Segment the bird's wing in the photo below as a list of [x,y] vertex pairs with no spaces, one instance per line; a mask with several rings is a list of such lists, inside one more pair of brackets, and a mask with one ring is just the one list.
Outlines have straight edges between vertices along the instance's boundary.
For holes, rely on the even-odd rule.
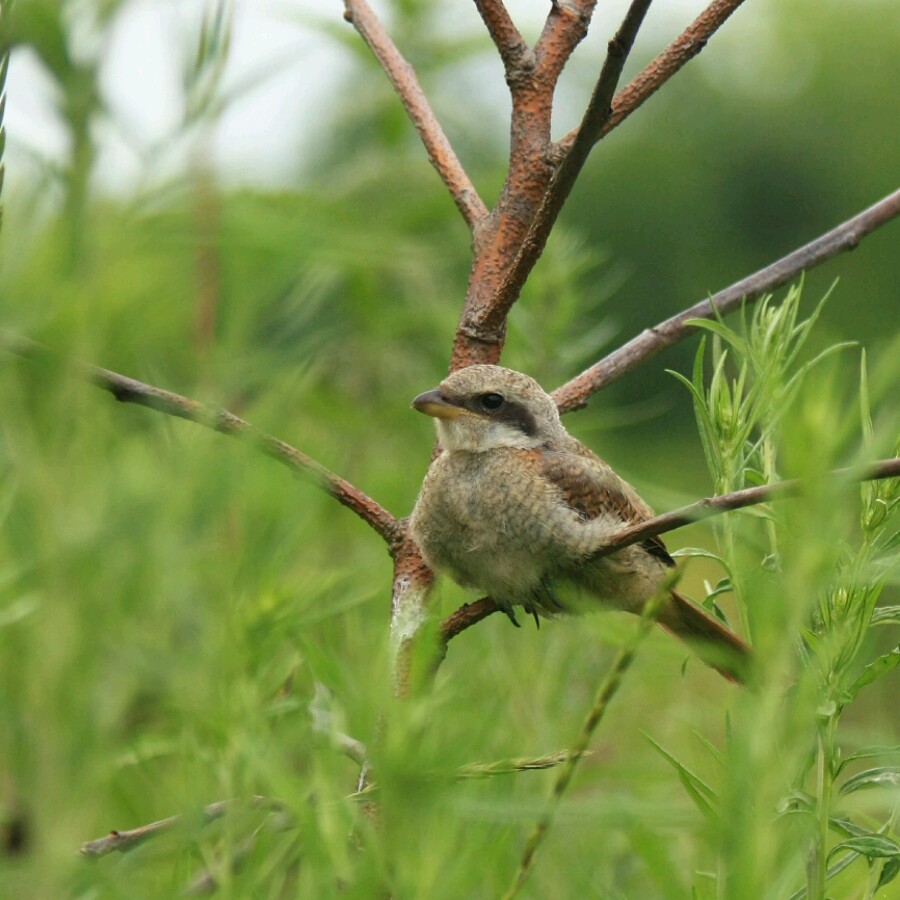
[[[538,458],[542,475],[559,489],[566,504],[588,520],[604,515],[622,522],[623,527],[641,522],[653,516],[653,511],[629,484],[620,478],[606,463],[573,438],[572,446],[560,451],[542,452]],[[669,566],[675,565],[661,538],[653,537],[639,543],[642,548]]]

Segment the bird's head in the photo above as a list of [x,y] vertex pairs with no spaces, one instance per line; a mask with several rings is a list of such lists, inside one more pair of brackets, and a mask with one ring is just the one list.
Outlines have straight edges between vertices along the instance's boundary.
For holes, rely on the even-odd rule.
[[439,442],[445,450],[485,451],[501,447],[527,449],[558,444],[566,435],[554,401],[532,378],[514,370],[492,365],[475,365],[457,371],[444,380],[438,387],[416,397],[412,403],[413,408],[435,418]]

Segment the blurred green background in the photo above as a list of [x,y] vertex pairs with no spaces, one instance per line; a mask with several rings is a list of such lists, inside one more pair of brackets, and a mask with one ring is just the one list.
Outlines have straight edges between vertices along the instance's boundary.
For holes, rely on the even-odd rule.
[[[190,822],[174,836],[89,866],[74,853],[82,841],[231,796],[285,797],[298,828],[264,835],[244,867],[221,875],[225,896],[373,896],[388,883],[394,897],[496,897],[511,878],[523,833],[547,792],[547,776],[535,773],[457,784],[428,777],[474,761],[541,754],[567,747],[627,624],[610,615],[516,631],[493,618],[454,642],[433,696],[397,708],[390,703],[390,561],[380,540],[344,509],[248,448],[194,426],[122,404],[74,378],[69,360],[85,360],[229,409],[302,449],[401,515],[411,508],[433,444],[430,424],[409,410],[409,399],[443,377],[468,275],[468,236],[387,83],[334,2],[329,19],[298,3],[283,6],[285,23],[334,48],[344,63],[305,130],[296,176],[277,187],[252,187],[217,172],[211,147],[217,124],[230,108],[220,82],[228,54],[228,18],[186,22],[180,73],[184,167],[160,172],[149,155],[146,176],[115,192],[97,188],[102,134],[117,125],[101,77],[105,40],[130,3],[20,0],[4,18],[5,40],[43,68],[70,149],[62,166],[33,158],[6,177],[0,275],[0,328],[44,342],[62,356],[56,364],[0,358],[0,817],[5,829],[0,894],[12,897],[174,896],[199,868],[229,857],[259,822],[252,813],[201,829]],[[896,188],[900,161],[897,55],[900,25],[894,0],[747,3],[698,58],[597,148],[512,318],[504,361],[554,388],[627,338],[812,239]],[[714,837],[642,731],[701,767],[710,762],[704,740],[721,743],[734,690],[694,662],[661,633],[647,643],[546,846],[527,897],[713,897]],[[697,341],[687,341],[608,389],[566,425],[606,458],[659,510],[711,492],[688,394],[664,369],[689,371]],[[432,3],[393,0],[386,17],[489,206],[502,184],[507,125],[501,68],[470,4],[457,0],[459,16]],[[847,339],[867,347],[884,456],[896,431],[900,256],[895,223],[806,278],[806,311],[840,278],[811,339],[812,350]],[[357,771],[314,732],[306,709],[318,681],[331,691],[339,727],[369,744],[388,720],[378,766],[386,821],[379,831],[349,802]],[[855,703],[843,725],[855,745],[900,743],[895,677]],[[612,7],[563,77],[558,135],[576,123],[618,11]],[[634,74],[687,22],[668,10],[651,18],[625,73]],[[860,353],[850,350],[831,375],[842,404],[855,391]],[[804,882],[802,857],[778,869],[765,896],[783,897]],[[696,526],[671,536],[672,547],[714,543],[710,528]],[[720,573],[697,561],[685,584],[695,596]],[[860,861],[834,897],[863,897]],[[444,612],[470,598],[446,584],[438,597]],[[850,443],[835,442],[833,463],[848,462]],[[308,93],[322,71],[299,75]]]

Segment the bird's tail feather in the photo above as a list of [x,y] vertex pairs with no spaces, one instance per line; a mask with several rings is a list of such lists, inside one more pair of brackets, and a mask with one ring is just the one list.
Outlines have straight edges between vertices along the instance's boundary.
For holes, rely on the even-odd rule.
[[731,681],[738,683],[745,683],[751,658],[751,651],[748,645],[711,615],[673,590],[672,600],[662,611],[658,620],[661,626],[690,645],[705,662]]

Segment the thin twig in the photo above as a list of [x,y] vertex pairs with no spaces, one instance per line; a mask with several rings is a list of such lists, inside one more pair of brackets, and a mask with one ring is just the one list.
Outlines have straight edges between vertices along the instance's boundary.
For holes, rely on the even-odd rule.
[[[715,0],[693,21],[691,25],[619,92],[612,101],[612,113],[594,136],[595,141],[599,140],[619,125],[689,61],[699,54],[706,45],[709,39],[745,0]],[[557,153],[566,153],[576,140],[580,129],[574,129],[557,143]]]
[[[804,482],[798,478],[745,489],[716,497],[703,499],[616,532],[594,553],[598,557],[606,556],[626,547],[716,515],[778,499],[797,495],[802,489]],[[445,650],[449,641],[465,630],[501,610],[492,598],[485,597],[459,608],[442,622],[439,634]],[[832,471],[826,476],[829,480],[844,481],[866,481],[900,477],[900,457],[878,461],[861,468],[844,468]]]
[[519,891],[527,879],[533,867],[536,854],[548,833],[561,800],[570,783],[579,762],[586,753],[591,738],[621,685],[624,676],[634,660],[638,648],[650,630],[666,602],[677,578],[677,572],[665,582],[645,605],[638,628],[618,652],[607,674],[599,687],[594,700],[575,743],[558,773],[547,804],[526,843],[518,870],[512,886],[504,895],[504,900],[511,900]]
[[801,272],[809,270],[842,252],[855,248],[863,238],[900,214],[900,191],[899,189],[835,228],[779,260],[640,334],[553,392],[552,396],[562,413],[585,407],[590,396],[662,350],[675,344],[697,330],[687,320],[699,318],[710,319],[733,312],[745,302],[750,302],[796,278]]
[[508,75],[513,70],[519,67],[530,51],[528,47],[510,16],[502,0],[474,0],[477,9],[497,49]]
[[[590,100],[575,139],[554,183],[564,181],[569,177],[573,183],[593,144],[597,142],[604,126],[612,114],[611,103],[623,69],[652,0],[633,0],[617,32],[608,45],[607,54]],[[575,172],[569,176],[566,169],[576,167]]]
[[[725,512],[736,510],[778,499],[799,495],[805,482],[800,479],[794,479],[748,488],[716,497],[704,499],[624,529],[613,536],[594,552],[597,557],[606,556],[628,546]],[[862,469],[843,468],[830,472],[826,478],[837,481],[866,481],[900,477],[900,457],[876,462]]]
[[639,29],[652,0],[633,0],[616,34],[609,43],[607,54],[576,139],[570,147],[551,181],[525,237],[516,250],[516,256],[499,287],[496,300],[488,309],[480,324],[482,328],[492,331],[501,328],[531,271],[542,253],[554,224],[584,165],[601,129],[611,114],[610,102]]
[[[189,815],[179,814],[126,831],[112,831],[106,836],[83,843],[79,851],[82,855],[93,858],[98,858],[113,852],[125,852],[132,849],[149,838],[171,830],[183,822],[191,820]],[[223,816],[239,802],[235,800],[223,800],[205,806],[202,811],[202,823],[207,824]],[[284,811],[285,805],[283,801],[263,796],[253,796],[250,802],[251,807],[275,812]]]
[[[167,391],[100,367],[74,362],[73,367],[79,376],[112,394],[118,401],[133,403],[179,418],[194,422],[221,433],[249,441],[267,455],[285,465],[296,474],[310,481],[357,515],[379,534],[393,550],[404,529],[403,525],[378,503],[348,482],[289,444],[259,429],[224,409],[210,406],[172,392]],[[53,359],[56,355],[43,345],[25,338],[0,332],[0,348],[23,357]]]
[[431,162],[449,191],[457,207],[473,233],[488,215],[488,211],[460,162],[429,105],[412,67],[402,56],[365,0],[344,0],[345,10],[344,16],[354,27],[372,51],[388,77],[421,139]]

